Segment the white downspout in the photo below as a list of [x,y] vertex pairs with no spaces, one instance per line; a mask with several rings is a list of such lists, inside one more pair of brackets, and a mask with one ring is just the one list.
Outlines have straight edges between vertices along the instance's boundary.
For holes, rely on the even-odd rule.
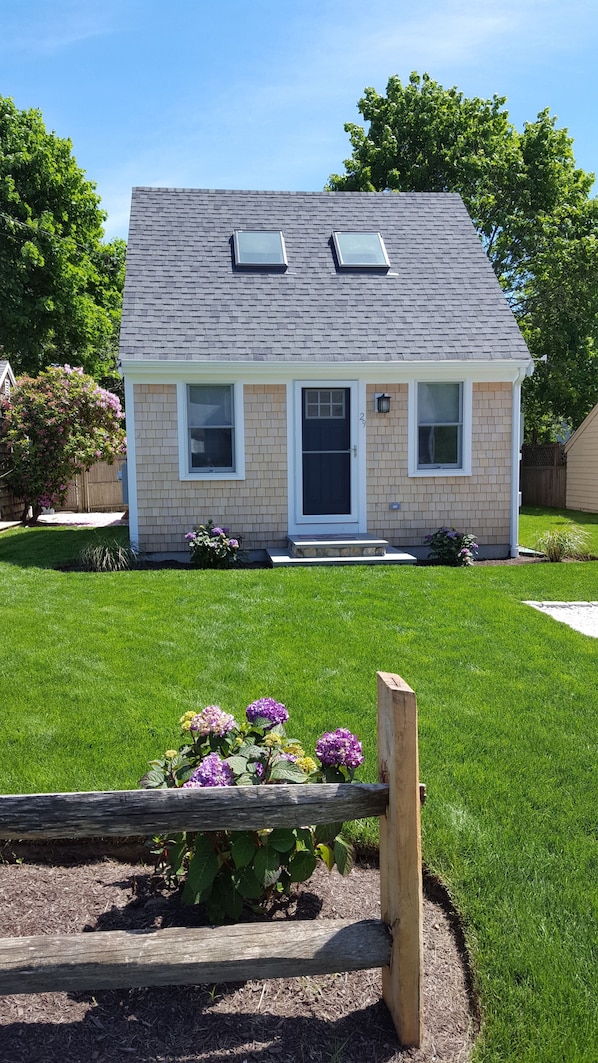
[[531,361],[526,367],[521,369],[513,384],[512,397],[512,425],[511,448],[511,508],[510,531],[510,557],[517,557],[519,552],[518,541],[518,532],[520,485],[521,431],[521,385],[524,378],[533,372],[534,365]]

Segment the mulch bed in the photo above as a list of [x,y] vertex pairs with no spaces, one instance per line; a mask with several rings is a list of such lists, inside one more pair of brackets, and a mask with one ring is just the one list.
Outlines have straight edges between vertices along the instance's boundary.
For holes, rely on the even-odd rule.
[[[251,981],[215,986],[189,986],[73,993],[0,996],[0,1059],[9,1063],[102,1063],[130,1059],[144,1063],[333,1063],[466,1063],[477,1024],[457,920],[434,885],[429,882],[424,907],[424,1043],[420,1049],[400,1049],[390,1016],[380,996],[379,970],[285,980]],[[101,842],[101,852],[73,842],[58,846],[5,843],[4,862],[0,863],[0,932],[3,936],[153,928],[201,924],[201,910],[182,907],[177,894],[164,889],[135,851]],[[346,879],[319,867],[311,880],[270,914],[273,919],[379,918],[379,873],[375,866],[360,865]]]

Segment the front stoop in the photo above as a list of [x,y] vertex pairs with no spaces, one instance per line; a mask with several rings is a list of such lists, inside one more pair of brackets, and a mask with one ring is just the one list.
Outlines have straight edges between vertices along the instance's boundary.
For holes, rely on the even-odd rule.
[[299,565],[386,564],[415,564],[417,559],[413,556],[390,546],[386,540],[365,534],[352,535],[325,535],[313,537],[300,535],[287,537],[288,550],[270,548],[267,552],[273,567]]

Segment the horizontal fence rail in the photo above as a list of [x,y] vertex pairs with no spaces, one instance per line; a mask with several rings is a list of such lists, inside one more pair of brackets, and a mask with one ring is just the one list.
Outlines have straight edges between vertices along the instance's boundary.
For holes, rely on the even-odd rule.
[[245,924],[216,928],[172,928],[150,931],[112,931],[55,936],[45,935],[0,940],[0,993],[32,993],[48,991],[75,991],[184,984],[197,985],[256,979],[300,977],[385,966],[390,962],[391,936],[382,920],[322,921],[266,924]]
[[50,794],[0,795],[0,838],[29,840],[113,836],[160,835],[183,831],[252,830],[346,821],[372,816],[380,817],[380,920],[244,924],[222,928],[175,928],[147,931],[114,931],[56,936],[45,935],[0,939],[0,993],[26,993],[179,984],[211,984],[255,978],[292,977],[382,967],[382,992],[403,1046],[420,1046],[422,1034],[422,881],[416,696],[400,676],[378,672],[378,784],[318,784],[146,790]]
[[312,784],[295,785],[140,790],[79,793],[0,795],[0,838],[33,840],[79,837],[153,835],[183,831],[249,830],[346,821],[384,814],[388,801],[389,785],[356,783]]

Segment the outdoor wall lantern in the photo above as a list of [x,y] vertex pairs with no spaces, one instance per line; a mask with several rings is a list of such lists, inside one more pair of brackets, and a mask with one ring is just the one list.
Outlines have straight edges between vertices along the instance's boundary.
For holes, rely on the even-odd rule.
[[385,414],[389,412],[390,408],[390,395],[384,393],[380,393],[375,395],[376,406],[377,412]]

